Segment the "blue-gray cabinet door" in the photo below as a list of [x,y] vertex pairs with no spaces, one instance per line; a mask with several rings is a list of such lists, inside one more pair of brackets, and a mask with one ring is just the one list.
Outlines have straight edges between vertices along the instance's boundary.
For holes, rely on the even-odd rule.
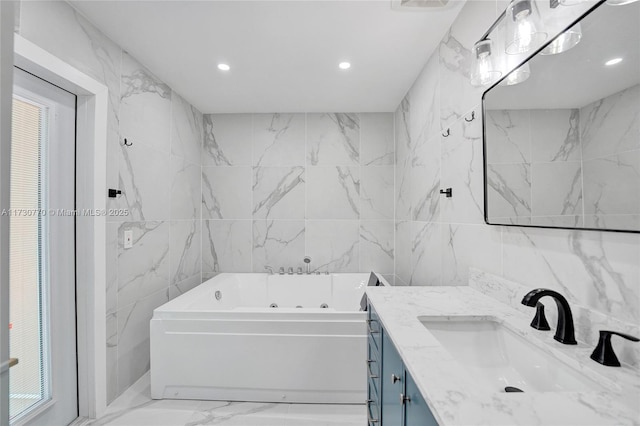
[[400,396],[403,392],[403,363],[393,344],[389,338],[385,330],[383,328],[382,345],[383,358],[382,369],[382,394],[381,398],[382,402],[382,421],[384,426],[402,426],[402,405]]
[[405,389],[404,420],[404,426],[439,426],[432,414],[411,376],[408,372],[405,371],[404,379],[405,381]]

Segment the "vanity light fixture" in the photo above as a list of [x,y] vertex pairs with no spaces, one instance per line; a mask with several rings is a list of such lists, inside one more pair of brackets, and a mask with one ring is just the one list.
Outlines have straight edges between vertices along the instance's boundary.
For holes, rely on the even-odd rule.
[[544,30],[538,9],[534,0],[512,0],[506,11],[506,24],[507,38],[505,50],[507,54],[515,54],[526,53],[536,46],[538,46],[547,38],[547,34]]
[[217,66],[218,69],[222,71],[228,71],[230,70],[230,66],[227,64],[223,63],[219,63]]
[[503,73],[497,69],[495,60],[494,59],[492,42],[489,38],[476,42],[473,48],[471,80],[471,84],[476,87],[485,86],[497,80]]
[[619,63],[622,62],[623,58],[619,57],[618,58],[614,58],[605,62],[606,67],[607,66],[611,66]]
[[509,86],[521,83],[525,81],[529,78],[531,73],[530,68],[528,62],[519,67],[508,74],[500,83],[500,85],[505,86]]
[[345,70],[349,69],[351,67],[351,63],[347,62],[340,62],[338,66],[340,69]]
[[543,55],[552,55],[564,52],[576,46],[580,41],[582,37],[582,32],[580,23],[577,23],[558,36],[544,49],[540,53]]

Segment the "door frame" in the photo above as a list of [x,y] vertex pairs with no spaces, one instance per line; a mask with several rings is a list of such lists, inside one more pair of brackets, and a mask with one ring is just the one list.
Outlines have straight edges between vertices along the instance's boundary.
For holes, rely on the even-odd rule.
[[[13,60],[12,56],[14,29],[14,1],[0,1],[0,209],[10,209],[10,150],[12,111],[13,72]],[[0,424],[9,424],[9,370],[10,366],[9,339],[9,332],[8,328],[9,320],[9,216],[0,216],[0,325],[0,377]]]
[[[80,417],[98,418],[103,414],[107,407],[106,382],[107,371],[106,361],[106,215],[101,214],[92,216],[76,215],[76,287],[78,386],[78,404]],[[104,213],[106,206],[106,162],[108,91],[106,86],[17,34],[14,34],[14,65],[77,95],[76,192],[76,209],[81,212],[85,209]]]

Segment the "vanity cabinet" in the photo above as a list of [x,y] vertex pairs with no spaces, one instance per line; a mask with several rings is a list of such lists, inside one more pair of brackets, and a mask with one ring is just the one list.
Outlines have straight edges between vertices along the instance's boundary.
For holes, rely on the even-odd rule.
[[367,409],[369,426],[438,426],[436,421],[410,374],[406,369],[399,354],[382,325],[373,307],[369,303],[367,312],[368,340],[367,362],[368,368],[368,390]]

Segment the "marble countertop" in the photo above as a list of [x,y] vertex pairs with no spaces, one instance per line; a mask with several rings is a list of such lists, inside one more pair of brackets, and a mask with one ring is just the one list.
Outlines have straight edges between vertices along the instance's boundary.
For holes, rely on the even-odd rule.
[[[534,307],[526,314],[471,287],[368,287],[367,294],[389,336],[398,350],[406,368],[413,378],[440,425],[503,425],[526,424],[561,425],[601,425],[640,424],[640,376],[637,370],[626,366],[618,368],[601,366],[589,358],[594,347],[583,343],[574,346],[561,344],[553,339],[556,323],[551,323],[551,331],[539,331],[528,326],[535,313]],[[603,391],[559,392],[492,393],[476,385],[465,369],[417,319],[421,316],[470,316],[491,317],[546,352],[552,354],[566,364],[602,386]]]

